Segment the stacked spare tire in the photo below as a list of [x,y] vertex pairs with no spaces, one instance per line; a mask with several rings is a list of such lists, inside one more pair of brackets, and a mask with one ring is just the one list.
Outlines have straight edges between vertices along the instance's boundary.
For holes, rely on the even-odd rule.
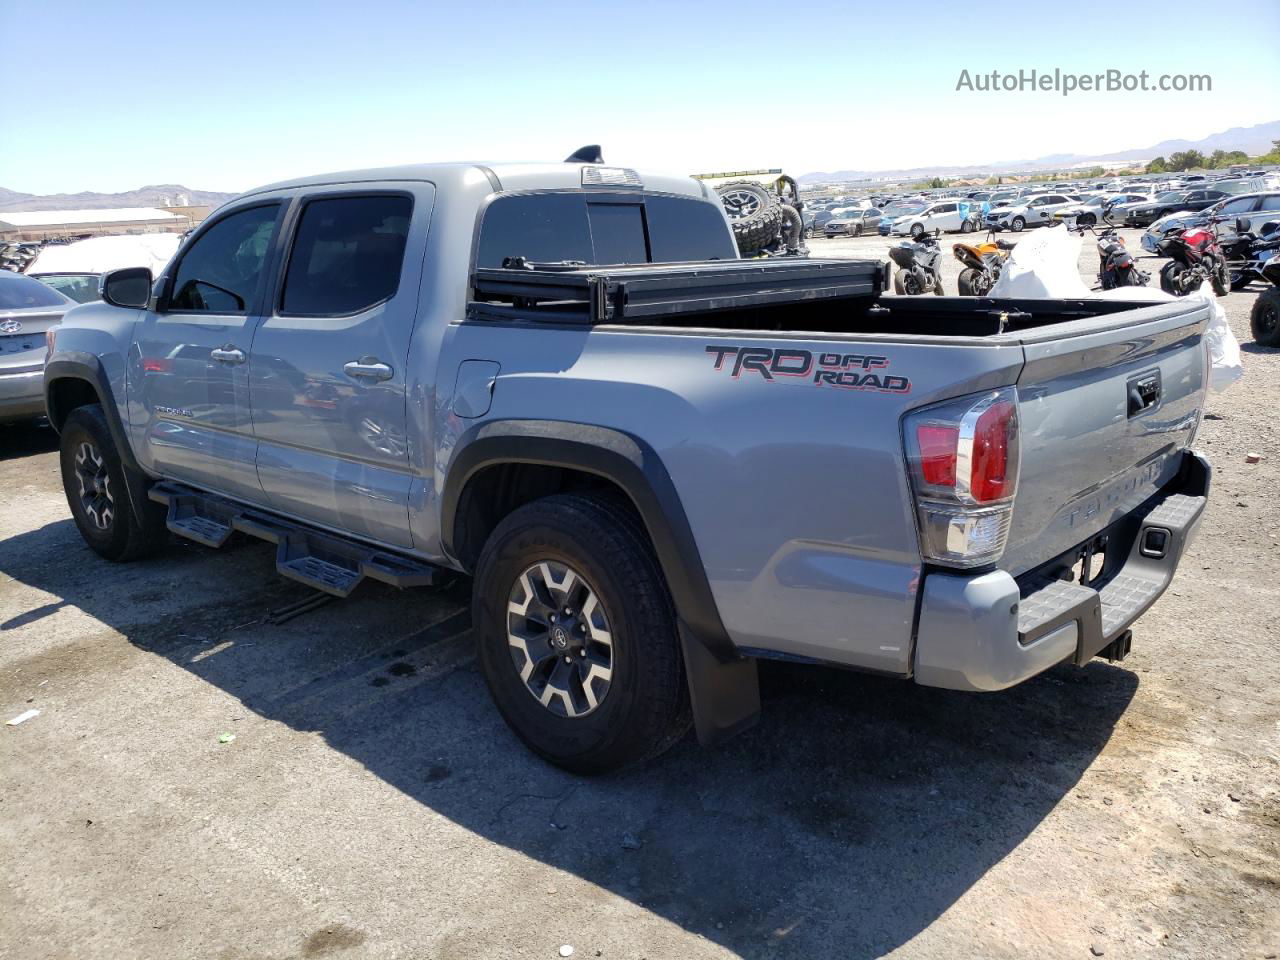
[[731,223],[741,257],[757,256],[773,245],[782,237],[784,224],[790,224],[787,248],[798,246],[801,229],[800,212],[785,202],[767,187],[754,181],[734,180],[716,187]]

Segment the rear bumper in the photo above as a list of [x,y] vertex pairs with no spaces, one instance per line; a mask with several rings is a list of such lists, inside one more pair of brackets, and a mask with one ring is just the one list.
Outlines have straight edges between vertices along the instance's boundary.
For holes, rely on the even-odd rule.
[[1106,558],[1101,576],[1087,586],[1059,579],[1062,571],[1071,567],[1083,544],[1020,579],[1000,570],[973,575],[933,572],[925,578],[915,649],[914,680],[923,685],[973,691],[992,691],[1010,687],[1070,658],[1080,666],[1126,634],[1127,628],[1163,594],[1202,518],[1210,484],[1211,466],[1202,456],[1187,451],[1177,480],[1092,541],[1105,543]]
[[32,370],[20,367],[20,372],[9,372],[0,367],[0,423],[36,419],[45,416],[45,403],[43,389],[43,368]]

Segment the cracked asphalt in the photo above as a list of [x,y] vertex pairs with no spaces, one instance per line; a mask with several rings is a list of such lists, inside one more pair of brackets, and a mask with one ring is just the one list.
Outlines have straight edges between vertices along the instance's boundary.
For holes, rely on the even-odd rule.
[[[764,715],[758,727],[712,752],[687,739],[659,761],[621,775],[580,780],[541,763],[520,746],[491,707],[471,650],[464,583],[442,592],[398,592],[375,584],[276,626],[267,617],[307,593],[275,575],[271,546],[238,538],[219,552],[175,541],[160,558],[124,567],[103,563],[80,542],[60,490],[53,434],[37,428],[4,429],[0,443],[0,720],[37,708],[38,716],[0,733],[0,957],[17,959],[552,958],[570,944],[579,958],[909,958],[1266,957],[1280,952],[1280,505],[1279,353],[1248,342],[1249,291],[1223,301],[1244,348],[1245,379],[1212,400],[1198,442],[1215,463],[1215,487],[1203,527],[1168,594],[1136,625],[1133,655],[1121,665],[1063,666],[1006,693],[970,696],[836,670],[764,664]],[[886,240],[814,241],[814,255],[882,255]],[[1080,270],[1090,279],[1096,263],[1086,244]],[[944,258],[951,290],[959,264]]]

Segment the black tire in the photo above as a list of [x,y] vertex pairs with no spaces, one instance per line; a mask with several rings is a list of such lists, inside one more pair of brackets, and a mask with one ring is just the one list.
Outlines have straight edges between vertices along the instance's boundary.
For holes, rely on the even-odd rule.
[[1011,222],[1011,229],[1015,232],[1020,232],[1026,227],[1026,220],[1021,216],[1015,216]]
[[[140,516],[135,512],[126,483],[126,469],[117,450],[101,406],[95,403],[72,410],[60,432],[60,463],[63,486],[74,521],[86,543],[103,558],[116,562],[126,562],[142,558],[156,551],[166,540],[164,510],[160,505],[148,504],[149,509]],[[143,482],[141,477],[135,477],[135,482]]]
[[910,231],[910,236],[914,239],[919,239],[924,234],[925,230],[922,224],[916,223],[911,226]]
[[1260,345],[1271,347],[1280,347],[1280,288],[1272,287],[1260,293],[1252,308],[1250,321],[1253,338]]
[[861,237],[863,232],[863,228],[861,224],[854,226],[852,233],[852,237]]
[[970,267],[961,271],[957,280],[958,293],[962,296],[977,296],[984,295],[978,291],[982,285],[982,272],[976,268]]
[[1248,287],[1252,280],[1251,274],[1239,269],[1229,269],[1229,287],[1232,292],[1238,292]]
[[[691,716],[684,667],[679,645],[674,608],[665,581],[640,520],[630,508],[609,498],[561,493],[529,503],[506,516],[484,545],[474,580],[473,607],[478,657],[493,699],[507,724],[530,749],[553,764],[577,773],[600,773],[634,764],[664,752],[690,728]],[[524,573],[542,562],[567,566],[596,594],[610,633],[611,677],[597,705],[581,715],[561,715],[544,704],[517,671],[508,637],[509,602]],[[552,642],[551,624],[547,622],[547,644]]]
[[971,233],[977,228],[971,219],[967,218],[961,223],[961,233]]
[[933,294],[940,296],[944,296],[945,292],[943,288],[942,279],[940,274],[935,274],[934,279]]
[[1082,226],[1093,226],[1096,224],[1097,220],[1096,216],[1091,213],[1086,213],[1077,217],[1077,225]]
[[765,247],[779,236],[783,218],[780,198],[758,182],[744,181],[730,181],[715,188],[724,201],[725,195],[741,197],[748,202],[749,212],[741,213],[743,207],[725,204],[740,254],[745,257],[755,253]]
[[1210,282],[1215,294],[1219,297],[1227,296],[1230,291],[1230,287],[1228,274],[1225,265],[1220,262],[1211,270],[1210,277]]
[[906,286],[904,280],[904,273],[901,269],[894,273],[894,292],[899,295],[906,295]]
[[1160,270],[1160,284],[1163,291],[1175,296],[1183,296],[1190,292],[1182,288],[1181,277],[1186,268],[1176,261],[1170,261]]

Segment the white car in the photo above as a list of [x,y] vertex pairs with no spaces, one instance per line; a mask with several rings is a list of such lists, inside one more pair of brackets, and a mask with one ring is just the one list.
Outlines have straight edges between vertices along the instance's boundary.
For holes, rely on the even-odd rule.
[[[971,220],[967,220],[965,214],[971,208],[976,210],[977,205],[966,200],[953,198],[933,202],[917,213],[902,216],[893,222],[891,229],[892,235],[918,237],[925,233],[930,233],[936,230],[947,232],[966,231],[966,223],[970,224],[969,229],[973,229]],[[962,214],[961,206],[966,208]]]
[[1064,194],[1048,193],[1027,197],[1017,204],[991,211],[987,218],[988,225],[992,225],[1018,232],[1030,226],[1052,223],[1056,212],[1070,206],[1078,206],[1079,202]]

